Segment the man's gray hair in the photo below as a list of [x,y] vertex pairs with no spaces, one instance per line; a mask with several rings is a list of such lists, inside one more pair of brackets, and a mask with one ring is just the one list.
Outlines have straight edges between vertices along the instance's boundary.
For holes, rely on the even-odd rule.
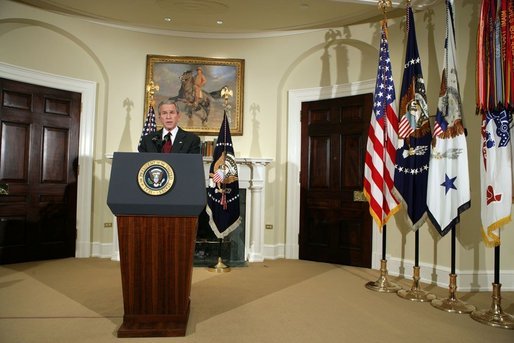
[[161,101],[158,106],[158,112],[160,115],[160,110],[161,106],[167,104],[171,104],[175,105],[175,107],[178,114],[180,112],[179,107],[176,100],[172,99],[173,98],[168,98],[168,99]]

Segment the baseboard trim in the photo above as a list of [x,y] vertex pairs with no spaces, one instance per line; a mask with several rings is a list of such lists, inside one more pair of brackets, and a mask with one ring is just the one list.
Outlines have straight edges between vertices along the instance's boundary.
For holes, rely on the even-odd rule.
[[93,257],[106,258],[110,258],[112,257],[113,245],[112,243],[107,243],[93,242],[91,245],[91,256]]
[[285,258],[285,244],[277,244],[273,245],[264,245],[263,248],[264,258],[267,259],[272,260]]
[[[494,280],[494,271],[490,270],[470,271],[472,270],[456,270],[457,280],[457,291],[488,291],[492,290],[492,284]],[[433,284],[444,288],[448,287],[450,268],[442,266],[435,266],[431,264],[420,262],[420,282],[428,284]],[[388,275],[408,279],[412,279],[414,263],[412,260],[404,260],[387,256],[387,263]],[[263,245],[263,254],[264,260],[273,260],[285,258],[285,252],[286,248],[285,244],[277,244],[273,245]],[[112,256],[113,247],[113,243],[108,243],[92,242],[92,257],[109,258],[119,261],[119,257],[117,259]],[[514,270],[502,270],[500,276],[500,281],[502,285],[502,290],[507,291],[514,291]],[[372,269],[380,269],[373,265]],[[373,261],[377,260],[374,257]]]
[[[457,270],[456,268],[455,273],[457,276],[457,291],[488,291],[492,290],[492,284],[494,280],[494,271],[488,270],[471,271],[469,270]],[[451,271],[450,267],[436,266],[431,264],[419,262],[420,272],[420,280],[422,283],[433,284],[443,288],[448,287],[449,281],[449,275]],[[387,262],[388,274],[392,276],[399,276],[408,279],[412,279],[414,263],[412,260],[403,260],[396,258],[387,257]],[[514,291],[514,270],[502,270],[500,273],[500,282],[504,291]]]

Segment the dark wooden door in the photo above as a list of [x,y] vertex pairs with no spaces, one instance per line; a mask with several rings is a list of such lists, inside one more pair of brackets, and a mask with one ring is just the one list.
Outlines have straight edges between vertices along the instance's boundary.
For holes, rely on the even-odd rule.
[[0,78],[0,256],[0,264],[75,256],[77,177],[79,122],[81,103],[81,94],[38,86]]
[[371,267],[372,223],[368,208],[368,203],[362,200],[364,159],[373,100],[372,94],[302,103],[301,118],[301,174],[299,255],[301,259],[364,267]]

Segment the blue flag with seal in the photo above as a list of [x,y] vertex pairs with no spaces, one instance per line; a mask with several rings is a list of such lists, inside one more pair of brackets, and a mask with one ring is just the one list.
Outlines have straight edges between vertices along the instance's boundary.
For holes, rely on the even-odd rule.
[[395,196],[400,200],[407,211],[408,221],[413,230],[417,230],[425,221],[427,217],[427,206],[426,202],[428,174],[430,155],[431,133],[425,87],[416,38],[414,19],[412,9],[409,5],[407,11],[407,32],[408,36],[400,100],[400,116],[398,134],[398,144],[394,179],[395,183]]
[[217,237],[221,239],[227,236],[239,226],[241,222],[240,212],[239,193],[238,171],[226,111],[225,111],[223,120],[213,153],[213,159],[209,171],[209,183],[207,191],[207,204],[206,211],[209,217],[209,225]]

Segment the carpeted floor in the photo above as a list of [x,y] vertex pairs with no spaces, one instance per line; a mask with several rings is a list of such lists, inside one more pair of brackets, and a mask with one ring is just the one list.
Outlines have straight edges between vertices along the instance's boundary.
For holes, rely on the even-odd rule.
[[[116,337],[116,332],[122,321],[123,309],[119,263],[105,259],[91,258],[87,259],[65,259],[0,266],[0,342],[44,343],[121,342],[212,342],[218,343],[289,342],[403,342],[407,343],[440,342],[509,342],[514,343],[514,330],[496,328],[476,322],[469,315],[449,313],[436,309],[428,303],[413,302],[400,298],[395,294],[370,291],[364,285],[369,281],[376,281],[380,272],[367,269],[296,260],[281,260],[253,263],[248,267],[233,268],[229,273],[213,273],[204,268],[194,268],[191,298],[191,309],[186,336],[173,338],[138,338],[120,339]],[[491,292],[477,293],[457,293],[458,298],[480,309],[488,309],[491,305]],[[507,313],[514,314],[514,292],[502,292],[502,308]],[[423,285],[424,289],[444,299],[448,297],[448,289]],[[408,289],[412,286],[412,280],[399,280],[390,276],[390,280]]]

